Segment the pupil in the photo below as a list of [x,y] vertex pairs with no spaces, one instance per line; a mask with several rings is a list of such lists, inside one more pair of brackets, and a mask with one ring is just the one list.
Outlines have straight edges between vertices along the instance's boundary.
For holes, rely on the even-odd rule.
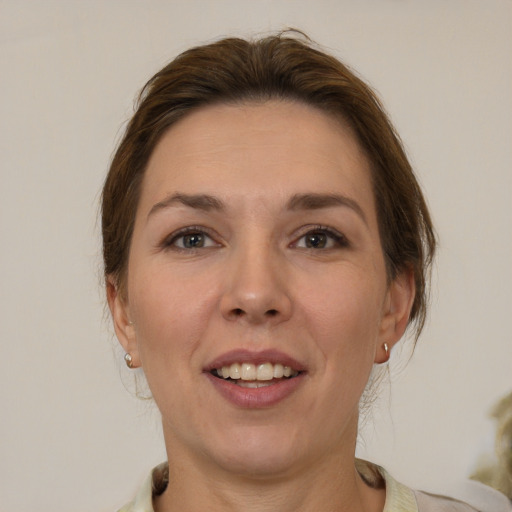
[[204,242],[203,235],[198,233],[193,233],[195,234],[189,234],[184,236],[184,246],[190,248],[202,247]]
[[326,243],[326,235],[322,233],[312,233],[307,236],[306,241],[306,246],[310,248],[318,248],[325,247]]

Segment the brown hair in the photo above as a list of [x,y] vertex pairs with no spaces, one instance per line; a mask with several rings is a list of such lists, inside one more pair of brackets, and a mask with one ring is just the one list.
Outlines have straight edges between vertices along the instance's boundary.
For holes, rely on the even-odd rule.
[[137,109],[114,156],[104,185],[102,199],[102,223],[104,266],[105,277],[113,277],[122,292],[125,284],[130,244],[142,180],[148,160],[160,138],[175,122],[195,109],[215,103],[262,101],[275,98],[296,100],[315,107],[349,124],[370,161],[381,240],[390,281],[403,270],[413,269],[416,291],[410,317],[418,336],[426,318],[428,277],[436,243],[430,215],[420,188],[400,141],[375,93],[349,69],[335,58],[319,50],[304,34],[292,30],[276,35],[252,41],[236,38],[229,38],[185,51],[151,78],[140,93]]

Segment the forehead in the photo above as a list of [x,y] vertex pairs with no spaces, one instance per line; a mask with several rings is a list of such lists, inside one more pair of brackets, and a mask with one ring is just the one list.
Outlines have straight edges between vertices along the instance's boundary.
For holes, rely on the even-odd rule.
[[368,162],[349,126],[313,107],[297,102],[272,100],[267,102],[230,105],[222,104],[205,107],[191,113],[179,121],[166,132],[151,155],[144,178],[140,206],[142,210],[150,208],[153,203],[174,192],[194,193],[199,192],[234,198],[238,195],[246,198],[259,196],[263,200],[280,197],[286,200],[291,193],[338,192],[362,200],[373,210],[373,195]]

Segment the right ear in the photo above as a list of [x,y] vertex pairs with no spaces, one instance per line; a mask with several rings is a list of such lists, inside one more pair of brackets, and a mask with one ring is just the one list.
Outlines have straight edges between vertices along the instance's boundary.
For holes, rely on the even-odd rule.
[[109,275],[106,285],[107,299],[113,322],[116,335],[125,352],[131,356],[132,363],[132,367],[136,368],[141,366],[136,336],[135,327],[131,320],[129,308],[127,301],[120,291],[115,279]]

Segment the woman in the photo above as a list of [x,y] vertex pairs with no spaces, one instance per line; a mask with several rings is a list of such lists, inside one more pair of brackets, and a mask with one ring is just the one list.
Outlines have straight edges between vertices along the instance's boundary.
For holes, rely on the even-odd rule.
[[431,510],[450,504],[454,510],[475,510],[467,505],[415,492],[395,482],[383,469],[355,459],[359,405],[374,366],[386,364],[391,350],[409,326],[419,335],[425,318],[427,273],[435,250],[435,239],[428,209],[399,140],[372,90],[338,61],[295,34],[287,33],[252,42],[232,38],[189,50],[156,74],[144,88],[137,110],[114,157],[103,191],[102,220],[107,298],[128,368],[142,367],[161,415],[169,463],[157,467],[137,496],[123,511],[252,510],[336,511]]

